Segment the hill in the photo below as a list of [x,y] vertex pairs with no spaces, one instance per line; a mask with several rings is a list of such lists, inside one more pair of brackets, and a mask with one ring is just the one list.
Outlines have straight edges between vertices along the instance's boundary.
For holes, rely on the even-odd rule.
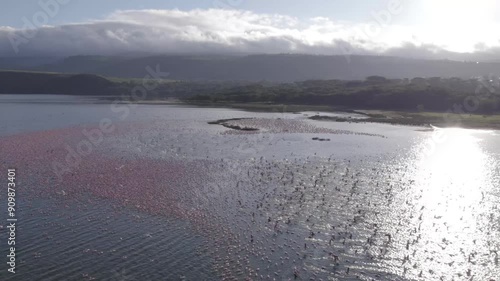
[[[290,82],[296,81],[337,79],[348,80],[356,80],[375,75],[391,78],[434,77],[451,77],[468,78],[492,74],[500,76],[500,62],[471,62],[444,60],[427,60],[380,56],[339,56],[295,55],[282,54],[275,55],[224,56],[218,55],[169,55],[137,57],[78,56],[61,59],[56,62],[40,64],[36,66],[26,66],[22,69],[29,70],[70,73],[86,73],[111,77],[141,78],[147,75],[146,66],[155,67],[159,65],[162,71],[171,73],[169,79],[178,80],[205,81],[255,81]],[[0,58],[0,69],[4,69],[9,66],[3,63]]]
[[64,94],[87,95],[118,94],[121,89],[118,84],[112,82],[105,78],[96,75],[86,74],[80,74],[74,75],[54,73],[33,72],[13,71],[0,71],[0,93],[25,94]]

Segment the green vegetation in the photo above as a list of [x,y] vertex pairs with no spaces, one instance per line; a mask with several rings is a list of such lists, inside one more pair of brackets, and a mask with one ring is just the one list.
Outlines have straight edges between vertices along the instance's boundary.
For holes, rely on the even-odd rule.
[[223,91],[249,83],[233,82],[187,82],[164,79],[148,80],[133,78],[106,78],[101,76],[90,74],[67,74],[43,72],[5,71],[0,71],[0,94],[55,94],[78,95],[109,96],[131,96],[134,88],[146,85],[151,90],[147,90],[145,101],[151,101],[164,100],[170,98],[186,98],[191,96]]
[[[450,126],[489,127],[498,128],[500,123],[500,95],[492,85],[484,87],[478,79],[440,78],[387,79],[380,76],[372,76],[362,80],[312,80],[294,83],[187,81],[163,80],[147,80],[147,84],[155,86],[148,91],[145,99],[135,102],[159,102],[175,98],[191,104],[209,106],[232,107],[255,111],[295,112],[304,111],[363,111],[369,118],[363,121],[408,124],[430,124]],[[36,72],[0,71],[0,93],[21,94],[56,94],[114,96],[129,97],[134,88],[145,84],[143,79],[108,78],[89,74],[67,74]],[[315,117],[316,119],[330,120],[326,117]],[[335,120],[356,122],[352,120]]]
[[443,112],[450,110],[455,113],[470,113],[491,114],[500,113],[500,94],[491,93],[485,86],[477,91],[480,82],[476,79],[465,80],[457,78],[443,79],[439,78],[389,79],[377,76],[373,76],[361,81],[327,80],[316,80],[265,86],[260,84],[246,85],[212,93],[197,95],[188,99],[190,102],[223,103],[235,104],[253,102],[277,104],[295,104],[304,105],[327,106],[338,108],[357,109],[370,109],[418,112],[418,111]]
[[364,80],[353,81],[335,80],[315,80],[293,83],[269,85],[255,84],[241,86],[207,94],[198,95],[185,99],[190,103],[213,106],[227,106],[255,111],[272,111],[287,112],[310,111],[351,111],[355,110],[364,112],[368,118],[361,120],[344,120],[322,116],[316,116],[311,119],[356,122],[373,122],[415,125],[422,125],[433,124],[437,126],[454,126],[480,128],[500,128],[500,91],[491,82],[485,84],[478,79],[440,78],[388,79],[378,76],[371,76]]
[[5,71],[0,71],[0,93],[17,94],[60,94],[79,95],[92,94],[96,95],[113,94],[118,94],[125,89],[119,84],[114,83],[103,77],[87,74],[81,74],[73,75],[42,72]]

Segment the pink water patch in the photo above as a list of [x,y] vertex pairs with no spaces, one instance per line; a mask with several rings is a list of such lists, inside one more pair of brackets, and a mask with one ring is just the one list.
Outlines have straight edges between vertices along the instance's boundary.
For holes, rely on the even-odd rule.
[[[0,138],[1,169],[16,168],[18,176],[20,196],[60,196],[62,200],[82,195],[111,199],[142,210],[157,214],[173,214],[185,217],[184,205],[178,203],[189,193],[203,181],[206,163],[181,161],[170,159],[126,158],[121,155],[113,155],[101,152],[107,146],[105,137],[103,143],[93,147],[92,151],[87,155],[79,155],[77,162],[69,155],[68,148],[76,149],[84,138],[81,126],[72,128],[61,129],[21,134]],[[110,135],[117,136],[132,129],[139,129],[131,125],[117,127]],[[64,168],[64,173],[59,172],[54,163]],[[96,128],[86,127],[90,130]]]

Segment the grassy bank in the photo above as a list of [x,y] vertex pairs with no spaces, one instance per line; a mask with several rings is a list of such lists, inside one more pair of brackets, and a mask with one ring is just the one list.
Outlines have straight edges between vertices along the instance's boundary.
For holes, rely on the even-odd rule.
[[[411,122],[423,124],[431,124],[440,127],[453,127],[476,128],[485,128],[500,129],[500,114],[494,114],[485,115],[481,114],[458,114],[442,112],[405,112],[383,111],[364,111],[376,122],[383,122],[383,118],[391,120],[398,120],[403,122],[406,120],[410,120]],[[380,114],[385,117],[380,118]]]
[[368,118],[360,120],[338,118],[318,115],[310,117],[310,119],[324,121],[351,122],[365,122],[382,123],[419,126],[427,126],[431,124],[438,127],[452,127],[490,129],[500,129],[500,115],[459,114],[432,112],[407,112],[385,111],[364,111],[362,110],[357,112],[366,114]]

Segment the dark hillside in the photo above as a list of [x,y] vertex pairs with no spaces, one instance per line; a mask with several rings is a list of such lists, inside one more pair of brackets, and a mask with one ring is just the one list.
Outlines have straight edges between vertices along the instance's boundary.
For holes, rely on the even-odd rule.
[[33,94],[96,94],[117,93],[117,85],[106,79],[97,75],[83,74],[74,75],[47,73],[8,71],[0,71],[0,93]]

